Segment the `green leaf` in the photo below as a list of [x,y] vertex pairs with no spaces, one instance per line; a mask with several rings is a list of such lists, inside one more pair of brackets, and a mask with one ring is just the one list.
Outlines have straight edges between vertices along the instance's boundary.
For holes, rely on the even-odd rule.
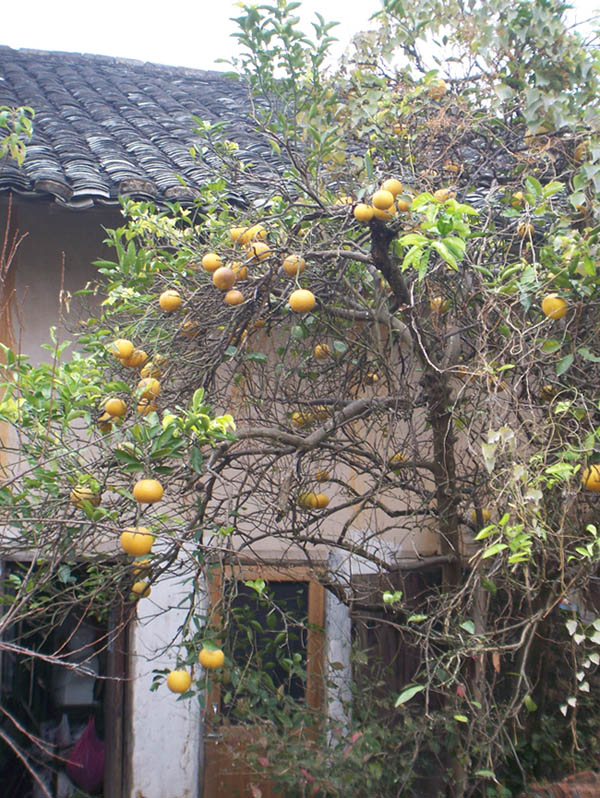
[[446,236],[442,241],[443,244],[448,247],[448,248],[457,259],[461,259],[464,256],[466,248],[466,243],[463,239],[456,236]]
[[441,241],[433,241],[431,245],[432,249],[436,251],[449,266],[455,270],[457,270],[458,267],[456,258],[454,257],[445,244]]
[[124,451],[119,449],[115,449],[113,453],[114,458],[118,461],[127,464],[136,464],[136,465],[140,463],[140,459],[132,453],[128,451]]
[[574,361],[574,354],[569,354],[564,357],[557,363],[556,368],[556,373],[558,377],[567,372],[572,365]]
[[496,530],[496,524],[491,524],[481,529],[478,534],[474,537],[474,541],[484,540],[492,535]]
[[529,712],[533,712],[537,711],[538,707],[536,703],[531,697],[532,696],[526,695],[524,701],[525,706]]
[[428,616],[424,614],[415,614],[410,616],[407,620],[408,623],[412,623],[410,622],[416,623],[421,622],[427,619]]
[[402,692],[397,698],[394,706],[397,707],[409,701],[413,697],[424,690],[426,688],[422,685],[413,685]]
[[525,180],[525,185],[528,191],[535,197],[536,203],[540,201],[543,197],[543,189],[541,183],[535,178],[529,175]]
[[460,624],[460,628],[466,631],[470,634],[474,634],[475,632],[475,627],[473,621],[469,620],[467,620]]
[[202,473],[203,457],[201,450],[197,447],[192,447],[190,450],[190,464],[193,470],[197,473]]
[[596,363],[600,363],[600,357],[595,355],[586,347],[579,347],[577,351],[580,356],[589,361]]
[[468,723],[468,717],[464,715],[460,714],[457,714],[452,717],[457,721],[463,723]]
[[558,181],[552,181],[545,185],[542,190],[543,196],[546,199],[561,191],[564,187],[564,184]]
[[509,547],[505,544],[501,543],[496,543],[489,548],[484,551],[482,555],[482,559],[488,558],[495,555],[499,553]]
[[542,352],[547,353],[553,353],[561,348],[561,344],[559,341],[552,339],[548,339],[542,344],[541,348]]
[[410,233],[399,238],[398,241],[399,244],[406,247],[418,245],[417,246],[426,244],[429,240],[426,236],[416,233]]

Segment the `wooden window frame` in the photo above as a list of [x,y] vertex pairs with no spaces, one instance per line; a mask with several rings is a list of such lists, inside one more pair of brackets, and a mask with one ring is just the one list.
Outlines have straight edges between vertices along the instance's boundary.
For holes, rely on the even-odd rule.
[[[308,624],[306,648],[306,663],[307,679],[305,700],[308,707],[314,710],[322,710],[325,695],[323,681],[325,645],[325,588],[317,580],[315,570],[306,566],[292,565],[277,565],[242,564],[238,565],[228,565],[217,571],[216,567],[211,570],[208,579],[210,608],[218,607],[223,578],[231,578],[244,582],[250,580],[263,579],[266,583],[273,582],[308,582]],[[220,685],[212,682],[207,697],[207,706],[220,705]],[[219,610],[213,618],[219,621]]]

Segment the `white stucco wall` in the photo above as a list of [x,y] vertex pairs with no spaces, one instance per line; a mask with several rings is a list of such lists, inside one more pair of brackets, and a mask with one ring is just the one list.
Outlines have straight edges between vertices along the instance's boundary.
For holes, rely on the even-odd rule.
[[163,651],[173,641],[178,629],[185,619],[186,610],[177,606],[188,591],[188,586],[173,578],[159,581],[154,585],[150,596],[138,602],[138,621],[131,634],[131,692],[133,711],[131,721],[131,788],[129,798],[195,798],[199,795],[200,765],[200,736],[201,713],[197,699],[180,700],[163,684],[156,693],[150,691],[154,669],[175,668],[175,653]]

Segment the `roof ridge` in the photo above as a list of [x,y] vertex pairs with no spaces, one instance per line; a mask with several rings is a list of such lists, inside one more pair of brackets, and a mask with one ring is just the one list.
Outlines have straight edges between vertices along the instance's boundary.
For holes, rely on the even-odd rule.
[[179,74],[211,76],[216,77],[232,77],[232,73],[213,70],[166,64],[121,56],[114,56],[97,53],[85,53],[74,51],[42,50],[35,48],[13,48],[7,45],[0,44],[0,54],[9,53],[15,53],[32,56],[73,56],[88,60],[92,59],[98,63],[121,64],[128,66],[150,67],[161,70],[170,71],[176,70]]

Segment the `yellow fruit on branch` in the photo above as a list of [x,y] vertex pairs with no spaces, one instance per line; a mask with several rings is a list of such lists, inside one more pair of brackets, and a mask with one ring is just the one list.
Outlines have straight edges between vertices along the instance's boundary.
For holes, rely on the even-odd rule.
[[430,299],[430,308],[433,313],[444,313],[448,308],[448,303],[442,296],[438,296]]
[[315,307],[316,301],[314,294],[310,291],[305,289],[296,289],[290,296],[288,300],[291,308],[294,312],[301,313],[305,313],[310,311]]
[[585,468],[582,473],[582,483],[585,489],[595,492],[600,492],[600,465],[592,465]]
[[327,494],[311,492],[298,494],[298,505],[304,509],[323,509],[328,506],[330,500]]
[[374,209],[370,206],[364,203],[358,203],[353,210],[353,214],[357,221],[362,222],[367,222],[371,220],[374,216]]
[[130,356],[121,360],[122,364],[127,367],[133,368],[137,368],[141,367],[145,364],[148,359],[148,355],[144,350],[138,349],[134,349]]
[[287,275],[294,277],[304,272],[306,264],[304,259],[298,255],[287,255],[282,264],[282,268]]
[[200,328],[199,322],[193,319],[186,319],[183,323],[179,329],[182,337],[189,339],[193,339],[198,335]]
[[147,377],[139,381],[136,391],[139,397],[142,398],[153,399],[160,395],[161,391],[161,386],[159,381],[155,378],[151,377]]
[[434,100],[439,100],[446,94],[447,90],[447,85],[445,81],[441,78],[437,78],[428,84],[427,89],[427,93],[428,97]]
[[246,266],[240,261],[235,261],[231,263],[230,267],[233,272],[235,276],[236,282],[241,282],[246,280],[248,276],[248,270]]
[[180,694],[186,692],[190,688],[192,680],[191,676],[186,670],[173,670],[168,674],[167,681],[167,687],[171,692]]
[[309,426],[313,422],[315,417],[312,413],[308,412],[303,412],[297,411],[292,414],[291,419],[291,423],[298,428]]
[[517,232],[521,239],[532,237],[535,231],[534,226],[530,223],[522,223],[518,225]]
[[235,282],[235,274],[231,268],[226,266],[227,267],[221,267],[214,272],[212,277],[214,285],[222,291],[229,291],[233,286]]
[[224,299],[225,303],[233,306],[241,304],[244,302],[244,297],[241,291],[233,289],[226,292]]
[[243,234],[248,228],[242,227],[234,227],[229,229],[230,235],[232,242],[237,242]]
[[568,306],[566,300],[556,294],[549,294],[542,300],[541,307],[542,311],[546,317],[556,320],[565,316],[568,310]]
[[411,201],[406,199],[398,199],[396,203],[397,207],[400,212],[406,212],[410,210],[411,206]]
[[327,469],[323,469],[318,471],[315,473],[315,480],[318,482],[325,482],[329,480],[330,478],[330,473]]
[[[488,524],[491,519],[491,515],[490,511],[486,508],[481,508],[480,512],[481,514],[481,518],[484,524]],[[477,512],[475,508],[471,512],[471,519],[474,524],[478,522]]]
[[149,378],[147,377],[157,378],[161,376],[163,369],[156,363],[156,359],[148,362],[140,369],[140,376],[143,378]]
[[135,582],[132,586],[131,590],[136,598],[143,598],[148,597],[151,593],[151,587],[146,581],[141,580]]
[[123,400],[119,398],[113,397],[106,400],[104,407],[104,411],[111,417],[121,417],[125,415],[127,410],[127,405]]
[[546,384],[541,387],[540,396],[543,402],[550,402],[556,395],[558,389],[554,386],[550,384]]
[[132,573],[135,575],[148,575],[151,569],[151,560],[147,559],[135,561],[134,566],[132,569]]
[[299,506],[304,509],[315,509],[317,506],[317,494],[311,491],[311,492],[302,493],[298,494],[297,501]]
[[374,193],[372,200],[372,204],[375,209],[382,210],[388,210],[394,203],[394,195],[390,190],[381,189]]
[[525,201],[525,197],[523,191],[518,191],[513,193],[511,199],[511,203],[512,207],[518,208],[522,206]]
[[389,221],[393,219],[396,214],[396,209],[395,204],[386,209],[381,209],[374,207],[373,210],[374,217],[380,220],[385,221]]
[[134,350],[133,343],[127,339],[117,339],[111,343],[108,348],[111,353],[112,354],[119,359],[125,359],[129,357]]
[[211,670],[217,669],[223,666],[225,659],[224,652],[220,649],[213,650],[205,648],[202,648],[198,656],[199,663],[205,668]]
[[271,254],[271,250],[268,244],[261,241],[257,241],[250,244],[248,248],[248,256],[252,258],[253,260],[262,261],[269,257]]
[[240,243],[244,245],[256,239],[261,240],[267,238],[267,231],[261,224],[257,224],[244,229],[237,240]]
[[162,309],[167,312],[172,312],[178,309],[182,303],[182,297],[177,291],[170,289],[161,293],[159,300],[159,304]]
[[434,199],[438,202],[441,203],[445,202],[454,196],[455,196],[454,192],[447,188],[443,188],[435,191],[433,194]]
[[403,186],[399,180],[395,178],[391,178],[384,181],[381,187],[382,191],[383,190],[389,191],[394,197],[398,194],[402,192]]
[[152,399],[146,398],[142,398],[137,405],[137,411],[140,415],[145,416],[153,412],[157,412],[158,408]]
[[84,508],[84,502],[88,502],[94,506],[98,506],[100,503],[100,495],[89,487],[85,485],[78,485],[70,491],[70,502],[76,507],[80,509]]
[[378,382],[379,381],[379,377],[377,373],[375,372],[370,372],[366,374],[365,381],[368,384],[374,384]]
[[157,502],[162,498],[164,493],[162,485],[157,479],[140,479],[133,487],[133,496],[136,501],[140,503],[149,504]]
[[201,262],[204,270],[209,273],[213,273],[222,266],[222,259],[217,253],[211,252],[204,255]]
[[150,553],[154,541],[154,537],[146,527],[130,527],[123,531],[120,537],[120,542],[123,549],[127,554],[138,556]]
[[388,463],[393,466],[401,464],[406,462],[406,456],[400,451],[394,454],[389,458]]
[[574,149],[574,159],[576,163],[580,163],[585,160],[588,152],[588,146],[587,142],[579,142]]
[[330,347],[326,344],[317,344],[314,348],[313,353],[315,358],[319,360],[324,360],[328,359],[331,355],[331,351]]

